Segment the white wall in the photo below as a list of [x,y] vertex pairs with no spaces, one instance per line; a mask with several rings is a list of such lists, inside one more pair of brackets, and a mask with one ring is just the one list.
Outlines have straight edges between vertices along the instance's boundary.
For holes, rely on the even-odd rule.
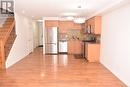
[[19,14],[15,13],[16,27],[16,31],[17,37],[14,43],[10,53],[8,57],[6,62],[6,66],[7,68],[11,66],[26,56],[32,51],[33,51],[33,40],[32,42],[33,38],[33,29],[31,29],[32,27],[32,20],[26,17]]
[[101,47],[101,63],[104,65],[113,73],[121,80],[130,87],[130,4],[123,6],[113,11],[103,15],[102,22],[102,30]]

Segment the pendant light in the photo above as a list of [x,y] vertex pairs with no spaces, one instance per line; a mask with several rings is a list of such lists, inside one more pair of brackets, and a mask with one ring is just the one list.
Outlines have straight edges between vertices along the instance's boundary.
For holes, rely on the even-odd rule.
[[74,23],[76,23],[80,24],[85,23],[86,18],[85,20],[85,18],[78,17],[80,18],[76,18],[72,21],[74,21]]

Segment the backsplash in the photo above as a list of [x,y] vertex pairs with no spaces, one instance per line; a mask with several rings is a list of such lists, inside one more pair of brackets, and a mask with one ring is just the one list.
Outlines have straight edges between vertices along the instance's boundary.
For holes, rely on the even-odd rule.
[[101,41],[101,35],[99,34],[95,34],[95,37],[96,43],[100,43]]
[[92,34],[94,33],[87,34],[89,33],[86,34],[82,33],[82,31],[78,29],[69,29],[67,33],[59,33],[59,40],[74,40],[87,41],[98,43],[100,43],[100,39],[101,35],[99,34]]
[[81,40],[82,39],[82,35],[80,30],[78,29],[70,29],[67,33],[69,41],[70,40]]
[[68,40],[68,36],[67,33],[59,33],[58,38],[59,36],[59,40]]

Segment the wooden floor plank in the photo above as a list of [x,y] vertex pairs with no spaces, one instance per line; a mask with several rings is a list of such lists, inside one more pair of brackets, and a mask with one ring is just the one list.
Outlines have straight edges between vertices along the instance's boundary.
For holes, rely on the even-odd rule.
[[75,59],[73,55],[45,55],[41,54],[43,53],[41,48],[37,48],[34,52],[26,57],[22,60],[6,70],[7,71],[0,71],[0,87],[128,87],[124,84],[118,79],[109,71],[102,65],[99,63],[88,63],[83,59]]

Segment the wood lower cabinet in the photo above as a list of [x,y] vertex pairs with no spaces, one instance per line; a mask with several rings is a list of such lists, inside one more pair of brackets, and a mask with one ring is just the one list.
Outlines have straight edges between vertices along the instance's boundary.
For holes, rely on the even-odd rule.
[[82,50],[81,41],[71,40],[73,41],[68,41],[68,53],[71,54],[81,54],[81,48]]
[[86,44],[85,48],[86,46],[85,50],[86,48],[86,56],[85,57],[87,58],[88,62],[99,62],[100,54],[100,44],[88,44],[90,43]]

